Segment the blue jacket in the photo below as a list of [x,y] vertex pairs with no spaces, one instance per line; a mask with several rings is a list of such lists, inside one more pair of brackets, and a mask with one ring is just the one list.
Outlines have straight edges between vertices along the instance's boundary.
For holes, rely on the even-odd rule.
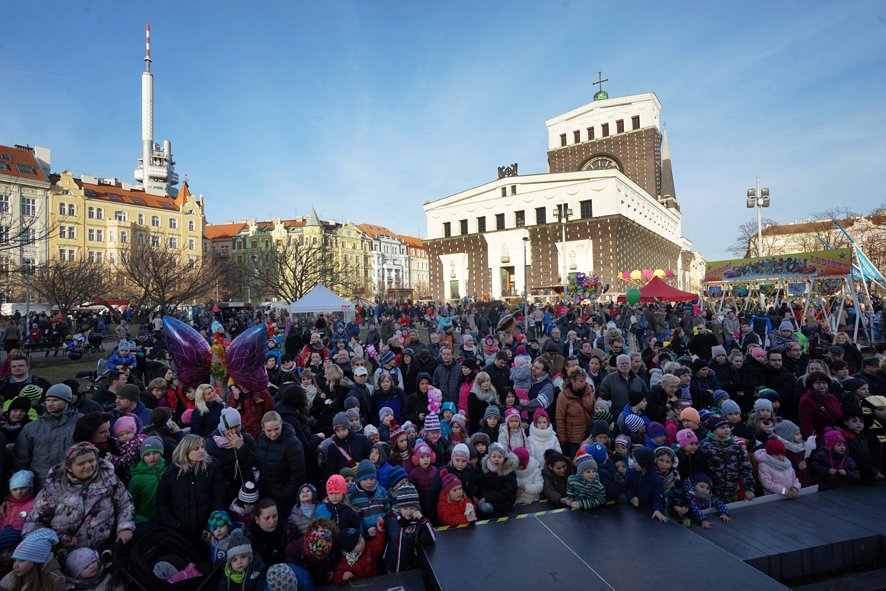
[[645,474],[632,467],[628,472],[626,480],[628,498],[638,497],[641,508],[650,509],[654,511],[664,511],[663,488],[663,484],[661,476],[651,470]]
[[363,531],[368,531],[371,527],[376,527],[378,518],[383,517],[390,507],[388,491],[376,483],[375,489],[368,492],[355,485],[348,489],[348,499],[357,511],[361,519]]
[[121,356],[116,348],[112,353],[108,360],[107,365],[109,368],[116,369],[118,365],[128,366],[132,368],[136,368],[137,362],[135,355],[131,352],[124,356]]

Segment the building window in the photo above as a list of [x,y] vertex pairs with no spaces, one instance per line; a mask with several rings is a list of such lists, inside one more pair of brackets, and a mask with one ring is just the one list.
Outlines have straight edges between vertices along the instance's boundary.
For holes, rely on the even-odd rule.
[[36,216],[36,200],[32,198],[21,198],[21,215],[31,217]]
[[36,229],[32,228],[27,228],[24,233],[25,236],[24,243],[30,245],[36,244],[37,236]]
[[94,219],[95,217],[95,208],[90,206],[89,208],[88,206],[88,218],[90,219]]
[[88,241],[95,241],[95,230],[90,228],[87,233],[87,237]]
[[120,242],[124,244],[128,242],[128,233],[125,231],[120,230]]
[[188,223],[188,231],[192,231],[191,232],[195,231],[195,223],[193,220],[189,220]]
[[59,238],[63,238],[61,239],[67,238],[67,227],[62,225],[63,226],[59,226]]
[[496,230],[505,230],[505,213],[495,214],[496,226]]
[[517,187],[516,185],[512,185],[511,188],[511,195],[516,195],[517,191]]
[[95,261],[95,252],[91,251],[89,251],[88,254],[88,260],[90,263],[94,263]]
[[0,226],[0,244],[5,244],[9,242],[10,234],[10,228],[7,226]]
[[74,250],[69,248],[68,253],[68,261],[75,261],[76,259],[76,255]]
[[443,227],[444,238],[445,237],[451,237],[451,223],[449,222],[444,222]]
[[157,234],[152,234],[151,237],[151,245],[155,247],[159,247],[160,245],[160,236]]
[[464,219],[459,221],[460,227],[460,234],[463,235],[467,235],[468,233],[468,219]]
[[580,202],[580,219],[589,219],[593,217],[592,206],[592,200],[586,200]]
[[515,212],[515,227],[521,228],[525,226],[525,210],[520,210]]
[[96,219],[103,219],[103,208],[96,208]]
[[122,222],[126,222],[127,220],[127,215],[125,211],[117,210],[116,210],[114,214],[114,219],[117,221]]
[[64,216],[66,215],[67,208],[65,203],[59,203],[59,215]]
[[21,164],[17,164],[16,166],[19,172],[23,174],[36,175],[36,171],[33,167]]
[[587,129],[588,139],[589,141],[595,139],[595,128],[593,127],[588,127]]
[[159,216],[154,215],[156,216],[152,216],[151,221],[151,225],[154,227],[160,227],[160,220]]
[[138,224],[143,225],[144,225],[145,219],[144,214],[139,213],[137,217]]
[[193,239],[189,239],[188,245],[188,249],[193,252],[196,248],[196,241]]
[[625,129],[624,124],[624,120],[617,120],[616,123],[617,133],[624,133]]
[[0,198],[0,213],[9,213],[9,196],[3,194]]
[[507,187],[503,186],[502,188],[501,186],[501,195],[502,197],[506,197],[507,195]]
[[96,252],[95,255],[95,262],[98,263],[103,263],[103,253],[101,252]]
[[172,229],[177,229],[178,227],[177,219],[175,218],[170,218],[169,221],[169,228]]
[[114,230],[109,230],[108,237],[108,239],[109,243],[114,243],[116,238]]
[[573,133],[574,139],[574,143],[578,144],[579,143],[581,142],[580,131],[576,129]]
[[560,143],[561,147],[565,147],[567,144],[567,136],[565,133],[560,135]]
[[76,206],[72,204],[68,204],[67,211],[67,215],[70,216],[74,216],[76,212]]
[[605,123],[601,125],[601,131],[602,137],[608,137],[609,135],[609,123]]
[[110,264],[114,264],[116,262],[115,260],[115,256],[113,252],[110,252],[109,255],[108,259]]
[[169,237],[168,240],[168,244],[170,248],[177,249],[178,247],[178,241],[177,237]]
[[636,130],[640,129],[640,119],[639,115],[636,115],[631,117],[632,125],[632,130]]
[[61,261],[65,261],[66,259],[66,250],[64,249],[60,249],[59,252],[59,260]]
[[486,231],[486,220],[485,216],[481,217],[478,217],[477,220],[478,232],[481,233],[485,233]]
[[544,207],[535,208],[536,222],[537,225],[541,225],[546,224],[546,208]]

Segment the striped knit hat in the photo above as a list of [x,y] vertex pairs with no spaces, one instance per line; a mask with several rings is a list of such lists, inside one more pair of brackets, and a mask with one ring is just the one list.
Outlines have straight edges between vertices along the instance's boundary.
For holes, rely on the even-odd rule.
[[407,507],[418,507],[420,503],[418,491],[413,484],[403,484],[398,490],[396,505],[397,509],[401,509]]

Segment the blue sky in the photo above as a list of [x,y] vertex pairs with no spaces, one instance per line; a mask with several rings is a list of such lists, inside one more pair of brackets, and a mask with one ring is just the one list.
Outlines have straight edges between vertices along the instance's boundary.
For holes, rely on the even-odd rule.
[[155,81],[155,141],[170,138],[179,174],[188,177],[192,190],[205,195],[209,222],[305,214],[313,203],[322,217],[384,225],[404,233],[424,235],[422,203],[492,180],[499,165],[518,161],[522,173],[546,170],[545,120],[591,101],[598,69],[611,81],[604,86],[612,97],[655,90],[663,105],[685,234],[708,259],[724,258],[740,224],[754,215],[744,207],[744,193],[758,175],[774,196],[766,215],[784,223],[839,204],[867,211],[886,201],[886,5],[882,2],[652,3],[552,2],[398,2],[381,0],[306,2],[81,2],[6,3],[0,23],[0,144],[24,143],[51,147],[54,170],[130,179],[140,151],[140,80],[145,22],[151,22]]

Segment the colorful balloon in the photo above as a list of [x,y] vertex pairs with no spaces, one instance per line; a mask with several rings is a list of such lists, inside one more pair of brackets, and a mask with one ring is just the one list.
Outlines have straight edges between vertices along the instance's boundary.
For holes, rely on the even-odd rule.
[[171,316],[163,316],[163,325],[166,336],[168,350],[174,362],[177,376],[180,382],[187,385],[196,386],[203,383],[208,383],[210,375],[211,352],[209,343],[193,328]]
[[627,302],[631,305],[633,305],[640,301],[641,297],[640,290],[636,288],[632,288],[627,291],[625,298],[626,297]]

